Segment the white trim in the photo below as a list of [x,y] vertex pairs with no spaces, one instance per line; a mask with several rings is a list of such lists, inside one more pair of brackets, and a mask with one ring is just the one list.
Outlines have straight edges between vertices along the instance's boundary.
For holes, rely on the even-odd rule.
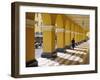
[[70,33],[72,31],[68,30],[65,30],[66,33]]
[[76,34],[79,32],[74,32]]
[[56,28],[56,32],[64,32],[66,30],[63,28]]
[[52,31],[54,28],[54,26],[50,25],[44,25],[46,26],[42,26],[42,30],[45,31]]
[[71,31],[72,34],[76,33],[72,31]]

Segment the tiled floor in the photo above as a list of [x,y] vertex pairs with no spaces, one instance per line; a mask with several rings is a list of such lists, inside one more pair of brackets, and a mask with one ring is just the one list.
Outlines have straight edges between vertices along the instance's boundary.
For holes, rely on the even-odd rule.
[[57,57],[54,59],[52,59],[42,58],[38,56],[37,58],[39,67],[40,66],[51,66],[66,65],[76,65],[85,64],[89,64],[89,41],[88,41],[86,42],[85,42],[77,46],[76,47],[74,50],[70,49],[66,49],[67,52],[65,53],[57,52]]

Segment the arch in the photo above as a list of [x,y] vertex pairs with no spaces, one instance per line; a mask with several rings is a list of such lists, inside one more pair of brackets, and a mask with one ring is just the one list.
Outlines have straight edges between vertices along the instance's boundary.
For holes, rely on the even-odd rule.
[[55,23],[57,28],[63,28],[64,27],[62,14],[58,15],[57,14],[56,21]]
[[43,25],[51,25],[51,18],[50,14],[46,13],[42,13],[42,15]]
[[55,26],[57,14],[50,14],[51,16],[51,25]]

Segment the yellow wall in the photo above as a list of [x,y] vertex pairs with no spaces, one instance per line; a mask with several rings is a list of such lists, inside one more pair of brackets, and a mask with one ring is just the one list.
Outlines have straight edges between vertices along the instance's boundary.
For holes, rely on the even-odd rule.
[[35,54],[34,41],[34,30],[35,26],[34,25],[35,13],[26,13],[26,62],[30,61],[34,59],[35,59]]
[[27,62],[31,60],[35,59],[35,55],[34,42],[34,28],[30,28],[30,26],[27,26],[26,29],[26,60]]

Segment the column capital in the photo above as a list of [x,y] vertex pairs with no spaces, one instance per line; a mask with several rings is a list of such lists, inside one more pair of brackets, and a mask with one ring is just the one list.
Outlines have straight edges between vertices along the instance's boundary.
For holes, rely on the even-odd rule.
[[65,30],[66,33],[72,32],[69,30]]
[[54,26],[50,25],[44,25],[43,27],[42,25],[42,30],[45,31],[50,31],[54,30]]
[[63,28],[56,28],[56,32],[64,32],[66,30]]

